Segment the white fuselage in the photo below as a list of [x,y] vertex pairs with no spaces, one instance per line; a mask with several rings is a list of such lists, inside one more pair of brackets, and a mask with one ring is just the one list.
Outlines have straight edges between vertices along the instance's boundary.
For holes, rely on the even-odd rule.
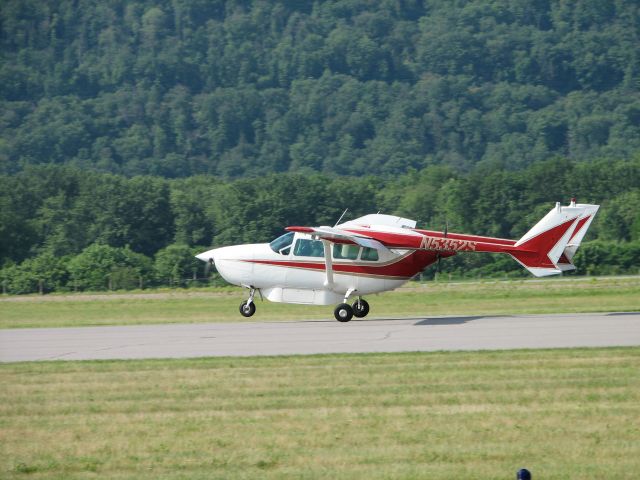
[[[198,258],[205,261],[213,260],[217,270],[224,279],[231,284],[259,289],[268,300],[278,302],[327,305],[341,302],[346,294],[363,295],[394,289],[402,285],[421,269],[416,267],[412,258],[415,252],[389,250],[380,252],[355,245],[330,244],[312,239],[311,235],[300,233],[291,233],[284,243],[273,247],[274,243],[249,244],[218,248],[199,254]],[[327,252],[330,256],[330,262],[324,260]]]

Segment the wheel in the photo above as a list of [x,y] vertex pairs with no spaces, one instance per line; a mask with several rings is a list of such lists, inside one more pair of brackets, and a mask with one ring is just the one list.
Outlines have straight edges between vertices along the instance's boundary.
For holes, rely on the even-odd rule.
[[248,305],[246,301],[243,301],[240,305],[239,310],[241,314],[245,317],[250,317],[254,314],[256,310],[256,305],[252,302],[248,303]]
[[354,313],[352,307],[348,304],[344,303],[339,305],[338,305],[334,311],[334,315],[337,320],[341,322],[349,322],[352,318]]
[[370,308],[368,302],[367,303],[364,299],[360,299],[355,302],[354,302],[352,307],[354,316],[361,318],[365,317],[369,312]]

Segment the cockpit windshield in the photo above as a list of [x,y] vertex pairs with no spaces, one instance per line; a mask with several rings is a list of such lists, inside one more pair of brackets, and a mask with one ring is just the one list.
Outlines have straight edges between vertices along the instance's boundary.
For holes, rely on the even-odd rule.
[[291,245],[293,241],[294,236],[294,232],[289,232],[272,241],[270,244],[271,249],[275,252],[283,255],[287,255],[290,253]]

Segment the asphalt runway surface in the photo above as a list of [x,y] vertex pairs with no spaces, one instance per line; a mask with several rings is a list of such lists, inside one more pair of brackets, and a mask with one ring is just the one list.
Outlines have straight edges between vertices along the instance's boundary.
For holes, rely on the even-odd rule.
[[640,312],[617,313],[441,317],[355,320],[344,324],[331,320],[203,324],[185,324],[65,328],[41,328],[0,330],[0,362],[30,361],[209,357],[214,356],[250,356],[342,353],[462,350],[486,350],[543,348],[629,346],[640,346]]

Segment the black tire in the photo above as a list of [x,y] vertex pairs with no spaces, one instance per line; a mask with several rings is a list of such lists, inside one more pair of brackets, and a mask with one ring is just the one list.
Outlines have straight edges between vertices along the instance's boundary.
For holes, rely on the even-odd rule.
[[339,305],[338,305],[334,311],[334,315],[337,320],[341,322],[349,322],[352,318],[354,314],[352,307],[348,304],[344,303]]
[[256,310],[256,305],[252,302],[251,301],[248,305],[246,301],[243,301],[240,305],[239,310],[242,316],[246,317],[250,317],[254,314]]
[[358,318],[364,318],[369,312],[370,308],[368,303],[364,299],[360,299],[353,303],[352,307],[354,316]]

